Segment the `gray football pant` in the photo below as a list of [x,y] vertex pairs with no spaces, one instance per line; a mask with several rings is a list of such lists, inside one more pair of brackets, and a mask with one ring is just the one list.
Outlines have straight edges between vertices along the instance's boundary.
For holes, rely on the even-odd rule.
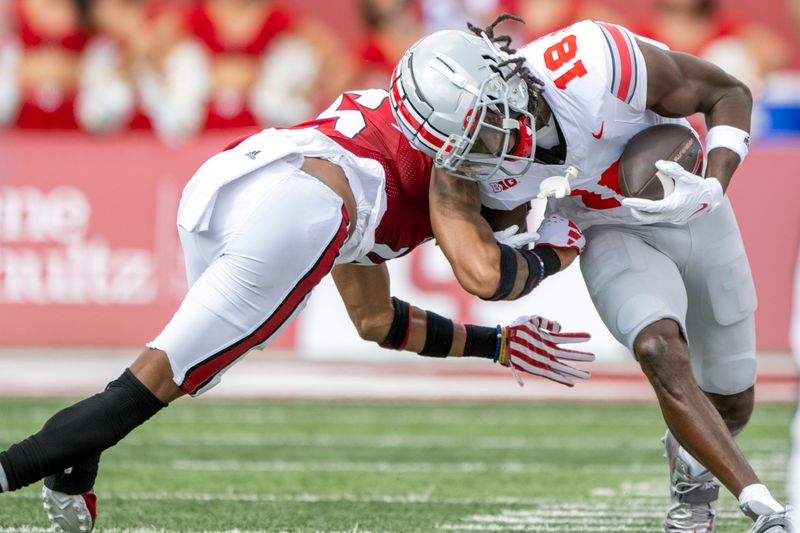
[[755,383],[756,372],[754,312],[758,304],[751,273],[735,217],[727,198],[714,212],[701,216],[684,226],[666,225],[631,226],[623,225],[597,225],[586,230],[587,246],[580,260],[581,269],[589,292],[602,320],[619,342],[632,349],[636,338],[643,328],[661,319],[671,319],[678,323],[689,344],[694,374],[701,389],[707,392],[730,395],[744,391]]

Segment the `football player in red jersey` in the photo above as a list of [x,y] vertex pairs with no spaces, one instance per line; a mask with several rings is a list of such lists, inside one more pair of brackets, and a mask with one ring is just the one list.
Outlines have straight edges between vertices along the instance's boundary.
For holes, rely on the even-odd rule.
[[462,243],[446,254],[460,283],[468,291],[487,300],[510,300],[530,293],[543,279],[569,265],[583,246],[584,238],[571,221],[557,216],[547,219],[537,234],[521,232],[528,206],[481,216],[480,204],[472,204],[473,217],[453,217],[454,205],[463,202],[439,171],[433,172],[430,158],[411,148],[394,121],[387,92],[375,89],[344,94],[314,121],[283,130],[269,129],[236,142],[204,163],[183,190],[177,220],[190,290],[170,322],[124,373],[101,393],[56,413],[39,432],[0,453],[0,490],[13,491],[46,477],[43,496],[50,521],[66,532],[84,533],[94,528],[96,499],[92,490],[101,453],[183,394],[198,395],[219,383],[222,374],[252,348],[266,345],[302,309],[314,286],[330,271],[361,337],[392,349],[405,350],[432,357],[467,356],[488,358],[509,367],[518,379],[518,371],[538,375],[569,386],[590,374],[569,365],[567,361],[592,361],[595,355],[559,346],[588,340],[588,333],[562,333],[558,323],[536,316],[523,317],[506,327],[464,325],[391,297],[386,260],[402,255],[433,237]]
[[[754,520],[750,533],[784,533],[794,531],[787,510],[772,497],[734,441],[753,411],[756,374],[755,289],[734,213],[724,191],[748,151],[752,96],[745,85],[717,67],[694,56],[671,52],[660,43],[644,39],[618,25],[585,20],[541,37],[518,50],[511,49],[509,36],[494,35],[496,23],[511,17],[506,15],[484,30],[470,25],[470,32],[444,31],[431,34],[412,46],[395,69],[390,92],[398,123],[414,146],[433,157],[436,166],[450,173],[450,185],[464,197],[496,209],[513,209],[535,197],[548,198],[548,211],[564,214],[586,232],[587,246],[579,265],[596,309],[614,338],[634,352],[657,397],[669,430],[663,440],[669,461],[672,501],[663,527],[667,533],[712,533],[715,528],[715,505],[722,484],[738,498],[742,512]],[[635,134],[657,124],[672,124],[692,130],[684,117],[702,112],[710,128],[706,137],[707,167],[698,176],[672,161],[656,161],[658,171],[674,181],[675,189],[659,201],[622,196],[616,172],[625,146]],[[473,212],[467,199],[452,216],[468,216]],[[460,243],[445,238],[439,243],[446,255]],[[511,77],[501,67],[518,66]],[[516,180],[514,187],[501,187],[509,180]]]

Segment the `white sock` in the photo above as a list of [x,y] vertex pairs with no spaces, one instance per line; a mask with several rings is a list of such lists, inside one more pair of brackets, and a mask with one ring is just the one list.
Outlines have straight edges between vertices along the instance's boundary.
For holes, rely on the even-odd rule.
[[5,472],[2,466],[2,464],[0,464],[0,492],[8,492],[9,488],[7,477]]
[[740,507],[745,507],[757,515],[766,515],[783,511],[784,507],[773,498],[768,488],[762,484],[752,484],[743,489],[738,498]]
[[678,454],[681,458],[688,466],[689,474],[694,477],[699,476],[707,472],[707,468],[703,465],[686,450],[681,446],[679,449]]

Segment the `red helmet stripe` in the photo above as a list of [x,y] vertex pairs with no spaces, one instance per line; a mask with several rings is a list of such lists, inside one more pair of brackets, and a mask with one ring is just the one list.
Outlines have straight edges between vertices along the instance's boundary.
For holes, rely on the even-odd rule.
[[407,104],[407,101],[402,98],[398,87],[400,83],[394,83],[392,87],[392,100],[398,112],[398,116],[405,121],[408,128],[416,132],[419,137],[436,149],[440,149],[445,143],[445,139],[428,129],[424,123],[420,119],[416,117],[411,106]]

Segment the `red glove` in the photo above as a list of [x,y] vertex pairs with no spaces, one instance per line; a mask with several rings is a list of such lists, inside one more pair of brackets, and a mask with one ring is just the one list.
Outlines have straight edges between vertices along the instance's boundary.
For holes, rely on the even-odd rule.
[[560,348],[559,344],[581,343],[590,340],[589,333],[562,333],[560,324],[535,315],[528,317],[520,317],[510,325],[502,329],[501,349],[497,361],[506,366],[511,367],[513,375],[519,384],[524,385],[518,375],[517,370],[549,379],[568,386],[574,386],[574,378],[587,379],[591,376],[589,372],[577,369],[567,364],[563,360],[592,362],[596,357],[593,353]]

